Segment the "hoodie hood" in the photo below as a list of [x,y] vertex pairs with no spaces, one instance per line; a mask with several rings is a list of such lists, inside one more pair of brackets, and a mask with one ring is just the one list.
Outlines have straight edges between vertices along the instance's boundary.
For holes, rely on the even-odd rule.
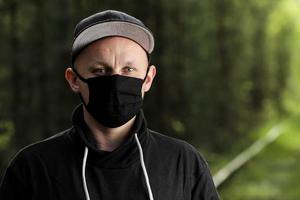
[[74,128],[74,134],[77,139],[79,143],[81,143],[83,149],[85,145],[89,149],[88,162],[99,167],[104,168],[115,168],[113,169],[122,168],[127,168],[132,164],[139,161],[139,151],[136,143],[134,134],[136,133],[143,149],[147,146],[147,139],[149,135],[147,128],[146,121],[142,110],[140,110],[136,117],[135,121],[133,126],[129,137],[117,148],[111,152],[99,150],[96,145],[95,140],[89,128],[84,120],[83,111],[83,105],[81,104],[74,109],[72,119],[73,124]]

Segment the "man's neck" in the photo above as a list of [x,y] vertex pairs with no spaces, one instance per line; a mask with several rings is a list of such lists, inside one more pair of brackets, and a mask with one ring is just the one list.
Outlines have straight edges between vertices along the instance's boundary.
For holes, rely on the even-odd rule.
[[124,140],[129,137],[131,129],[132,129],[135,119],[135,117],[128,121],[128,122],[121,126],[116,128],[112,128],[106,127],[97,122],[90,114],[85,108],[83,108],[84,112],[84,119],[87,125],[90,129],[93,136],[97,144],[97,148],[100,150],[107,151],[112,151],[117,148],[122,144]]

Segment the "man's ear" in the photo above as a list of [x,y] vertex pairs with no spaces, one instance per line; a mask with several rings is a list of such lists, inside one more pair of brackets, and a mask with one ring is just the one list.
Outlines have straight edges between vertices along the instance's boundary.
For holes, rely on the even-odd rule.
[[152,66],[149,66],[149,69],[147,74],[145,80],[143,87],[143,91],[146,92],[150,90],[152,83],[156,74],[156,67],[154,65],[150,65]]
[[78,84],[77,77],[74,72],[72,68],[70,67],[68,67],[65,71],[65,78],[68,82],[70,87],[73,91],[74,92],[78,93],[79,92],[79,88]]

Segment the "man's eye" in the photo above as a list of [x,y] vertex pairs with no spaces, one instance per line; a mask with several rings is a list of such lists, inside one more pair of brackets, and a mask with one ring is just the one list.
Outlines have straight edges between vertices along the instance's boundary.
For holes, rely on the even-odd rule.
[[134,68],[132,67],[128,67],[130,66],[124,68],[125,72],[130,72],[134,71]]
[[93,73],[98,74],[102,74],[106,73],[106,70],[103,68],[97,68],[99,69],[95,69],[93,72]]

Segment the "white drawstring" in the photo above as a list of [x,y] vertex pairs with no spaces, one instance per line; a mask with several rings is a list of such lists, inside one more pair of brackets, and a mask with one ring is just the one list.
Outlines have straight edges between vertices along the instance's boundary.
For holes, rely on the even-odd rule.
[[140,155],[140,160],[143,171],[145,177],[147,188],[148,189],[149,199],[152,200],[154,199],[153,196],[149,180],[147,171],[145,165],[144,161],[143,152],[141,145],[138,138],[137,133],[135,133],[135,139],[137,143]]
[[[150,184],[147,171],[145,165],[144,161],[143,152],[141,145],[138,138],[137,133],[135,133],[135,140],[136,140],[139,151],[140,156],[140,160],[144,175],[145,178],[148,191],[149,197],[150,200],[154,200]],[[86,200],[90,200],[90,198],[87,186],[85,174],[86,164],[88,153],[88,147],[85,147],[84,155],[83,159],[82,168],[82,174],[83,184]]]
[[83,185],[85,194],[86,200],[90,200],[89,194],[86,181],[85,172],[87,158],[88,152],[88,147],[85,147],[84,155],[83,159],[82,168],[82,173]]

